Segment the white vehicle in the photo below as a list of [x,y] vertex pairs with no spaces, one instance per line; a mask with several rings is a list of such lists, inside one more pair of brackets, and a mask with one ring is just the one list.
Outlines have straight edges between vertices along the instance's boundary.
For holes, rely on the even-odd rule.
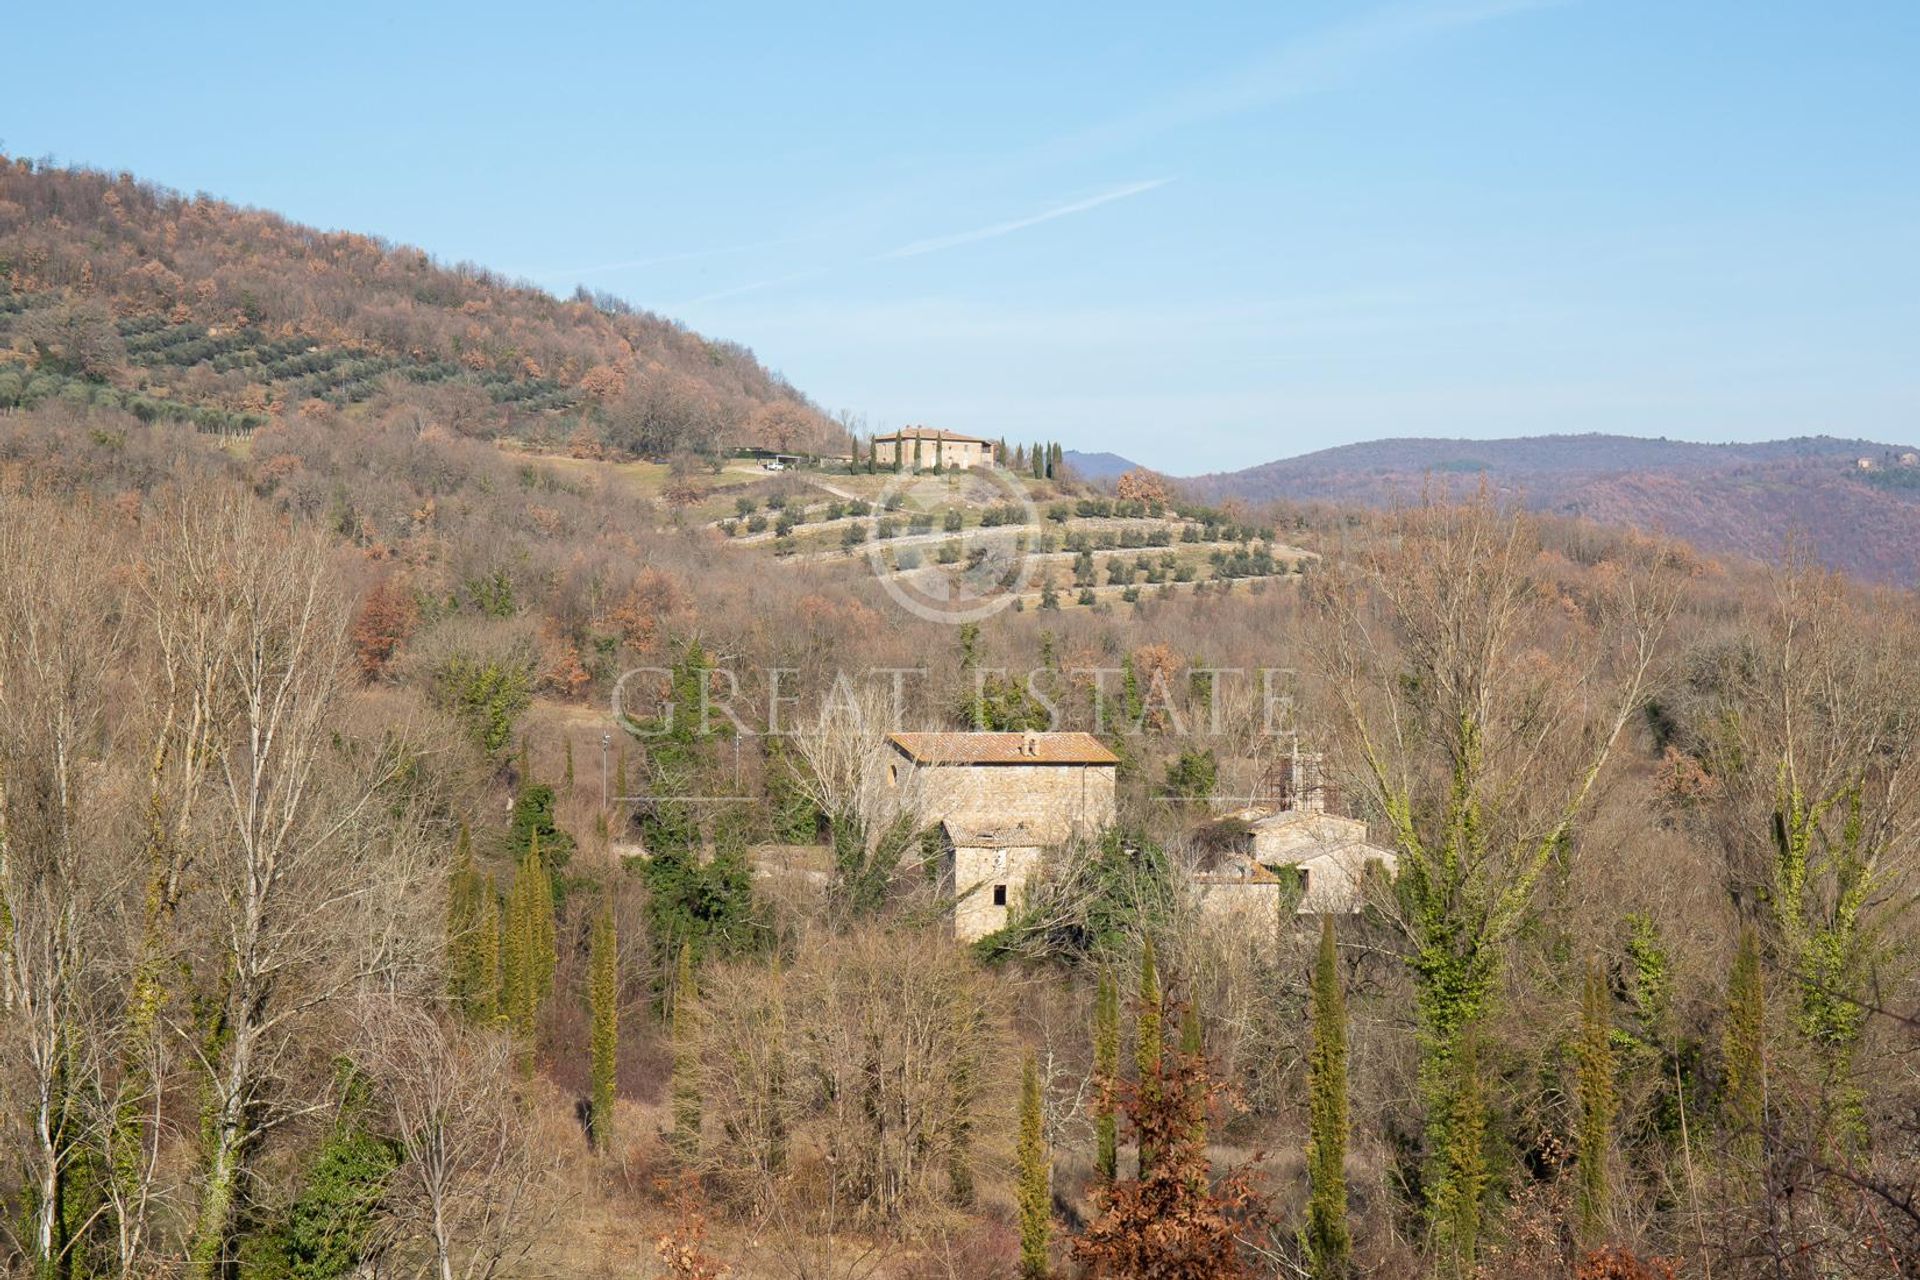
[[761,464],[764,470],[771,472],[780,472],[787,469],[786,464],[778,459],[771,459],[765,461]]

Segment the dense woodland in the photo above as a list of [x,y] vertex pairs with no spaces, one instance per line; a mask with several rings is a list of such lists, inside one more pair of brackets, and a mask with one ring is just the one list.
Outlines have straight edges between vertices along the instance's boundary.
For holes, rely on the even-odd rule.
[[[270,399],[247,436],[128,402],[155,389],[125,338],[95,363],[49,327],[12,336],[21,385],[54,376],[63,390],[0,412],[0,1234],[10,1268],[30,1276],[1232,1277],[1237,1276],[1906,1276],[1920,1263],[1920,1123],[1912,946],[1920,628],[1912,595],[1870,591],[1792,554],[1764,570],[1597,525],[1524,516],[1473,494],[1377,514],[1297,505],[1232,512],[1320,554],[1304,574],[1070,610],[1011,610],[962,628],[908,618],[859,566],[795,568],[729,550],[725,534],[619,485],[610,464],[552,466],[484,438],[526,426],[495,404],[477,431],[456,416],[466,374],[425,385],[389,368],[352,396]],[[416,297],[409,254],[96,177],[15,167],[0,186],[0,251],[24,314],[130,320],[123,281],[159,261],[189,284],[170,322],[225,326],[242,291],[267,283],[256,324],[307,330],[348,294],[327,341],[459,359],[469,339]],[[898,720],[915,727],[1095,729],[1122,757],[1118,829],[1059,856],[1003,934],[959,947],[918,824],[878,802],[862,760]],[[1194,907],[1185,873],[1215,857],[1220,815],[1295,739],[1327,755],[1342,801],[1401,862],[1360,916],[1226,928]],[[683,355],[707,343],[604,306],[553,302],[419,263],[420,279],[464,290],[543,372],[616,363],[618,342]],[[716,398],[716,440],[746,430],[783,391],[741,360],[738,399]],[[384,287],[396,318],[390,348],[367,317]],[[887,671],[914,668],[896,717]],[[743,480],[755,502],[801,481]]]

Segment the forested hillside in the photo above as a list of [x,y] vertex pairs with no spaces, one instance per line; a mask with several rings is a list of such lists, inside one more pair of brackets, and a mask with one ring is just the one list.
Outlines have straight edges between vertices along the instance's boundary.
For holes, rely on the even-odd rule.
[[[985,502],[953,471],[914,477],[934,498],[893,508],[892,476],[705,466],[714,437],[674,437],[671,463],[592,456],[660,378],[737,407],[748,425],[803,406],[746,360],[657,322],[517,291],[378,247],[103,178],[14,167],[1,220],[14,313],[6,386],[52,388],[0,411],[0,1255],[33,1277],[673,1276],[687,1280],[970,1280],[975,1277],[1899,1277],[1920,1267],[1914,880],[1920,813],[1920,620],[1913,594],[1874,589],[1799,558],[1761,567],[1632,530],[1521,510],[1497,494],[1376,511],[1326,500],[1193,507],[1142,474],[1111,498],[1042,473]],[[1118,757],[1114,826],[1055,847],[999,932],[958,945],[943,834],[873,762],[894,729],[1093,733]],[[1279,767],[1321,753],[1336,804],[1398,858],[1349,914],[1299,916],[1305,880],[1262,865],[1274,909],[1251,922],[1205,905]],[[896,603],[901,550],[962,548],[1005,528],[1075,585],[954,626]],[[387,366],[363,397],[266,359],[266,331]],[[142,364],[153,329],[203,325],[204,359]],[[577,457],[500,447],[489,435],[564,442],[585,430]],[[149,263],[178,276],[146,310],[130,302]],[[596,399],[595,368],[630,380]]]
[[802,395],[739,346],[709,339],[611,298],[578,296],[563,302],[479,268],[438,265],[421,251],[346,232],[323,232],[204,196],[187,197],[125,175],[50,168],[0,155],[0,409],[56,399],[124,408],[144,421],[185,419],[211,431],[246,431],[307,405],[344,409],[402,399],[463,435],[516,437],[632,456],[706,452],[741,443],[820,444],[839,437]]
[[[1708,551],[1770,561],[1797,542],[1824,563],[1870,580],[1900,586],[1920,584],[1920,483],[1920,474],[1899,461],[1912,447],[1821,436],[1748,444],[1706,444],[1597,435],[1488,440],[1394,439],[1336,448],[1187,482],[1196,493],[1213,500],[1235,497],[1257,502],[1279,498],[1382,506],[1414,500],[1437,486],[1464,495],[1484,481],[1495,494],[1534,510],[1671,534]],[[1860,470],[1863,457],[1875,469]]]

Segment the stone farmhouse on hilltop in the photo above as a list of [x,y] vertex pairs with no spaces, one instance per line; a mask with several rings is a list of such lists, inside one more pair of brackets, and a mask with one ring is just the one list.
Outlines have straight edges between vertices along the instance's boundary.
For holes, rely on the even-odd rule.
[[896,468],[912,470],[956,468],[963,470],[992,465],[996,460],[994,443],[977,437],[923,427],[910,427],[885,435],[876,436],[872,443],[873,463],[878,468]]
[[886,743],[885,784],[897,788],[912,780],[923,815],[939,829],[944,855],[943,880],[955,899],[955,935],[970,942],[1004,927],[1029,882],[1041,870],[1046,850],[1097,836],[1115,823],[1116,755],[1088,733],[892,733]]

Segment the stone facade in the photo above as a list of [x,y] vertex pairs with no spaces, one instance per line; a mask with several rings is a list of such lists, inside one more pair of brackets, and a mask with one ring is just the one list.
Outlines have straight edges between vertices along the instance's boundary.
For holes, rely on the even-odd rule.
[[955,938],[970,942],[1005,927],[1027,887],[1044,865],[1045,849],[1026,828],[978,829],[956,819],[941,823],[947,863],[942,876],[955,898]]
[[1297,910],[1299,914],[1354,913],[1363,907],[1363,882],[1370,865],[1391,877],[1397,869],[1397,857],[1392,851],[1368,844],[1366,824],[1359,820],[1308,810],[1286,810],[1250,822],[1248,860],[1262,867],[1285,866],[1295,868],[1305,882]]
[[944,733],[892,735],[884,761],[885,786],[911,792],[922,821],[941,830],[945,859],[943,878],[955,901],[955,936],[970,942],[1005,926],[1027,886],[1043,867],[1047,850],[1096,837],[1114,824],[1116,757],[1089,734]]
[[922,470],[954,468],[964,470],[991,465],[996,461],[994,443],[982,439],[941,430],[912,427],[873,439],[873,460],[876,468]]

